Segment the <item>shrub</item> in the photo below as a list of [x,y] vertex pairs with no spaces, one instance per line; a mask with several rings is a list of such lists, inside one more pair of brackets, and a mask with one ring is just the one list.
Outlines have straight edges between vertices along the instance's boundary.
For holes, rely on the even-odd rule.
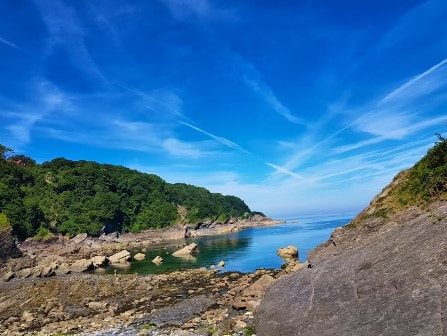
[[5,215],[7,214],[1,213],[0,214],[0,229],[9,228],[11,227],[7,216]]

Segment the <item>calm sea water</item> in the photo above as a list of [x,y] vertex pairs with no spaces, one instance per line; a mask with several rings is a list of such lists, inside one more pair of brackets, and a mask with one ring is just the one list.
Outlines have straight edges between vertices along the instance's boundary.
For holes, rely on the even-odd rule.
[[[146,251],[146,259],[142,261],[132,261],[131,267],[123,269],[117,269],[117,273],[160,274],[182,269],[216,266],[221,259],[225,262],[225,271],[251,272],[259,268],[279,268],[284,261],[276,255],[277,248],[293,245],[297,246],[299,250],[299,257],[301,261],[305,261],[307,252],[329,238],[332,231],[337,227],[347,224],[352,219],[353,214],[325,216],[291,217],[281,219],[286,220],[285,224],[270,227],[252,228],[231,234],[206,237],[187,241],[197,243],[200,251],[198,255],[185,258],[174,257],[170,254],[179,248],[178,244],[166,244],[154,246]],[[157,266],[150,261],[158,255],[162,256],[164,260],[163,264]],[[110,266],[106,271],[110,274],[116,270]]]

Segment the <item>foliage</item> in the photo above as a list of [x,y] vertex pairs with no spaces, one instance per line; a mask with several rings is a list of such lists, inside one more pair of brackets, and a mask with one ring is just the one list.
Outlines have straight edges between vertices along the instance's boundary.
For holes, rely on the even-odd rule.
[[[52,233],[57,233],[71,236],[85,232],[92,236],[115,231],[135,231],[163,228],[178,222],[196,224],[200,221],[241,217],[246,213],[250,213],[248,206],[239,198],[210,192],[206,189],[185,184],[169,184],[156,175],[146,174],[120,166],[116,166],[87,161],[73,161],[62,158],[58,158],[42,164],[36,164],[34,160],[22,155],[13,155],[11,150],[0,145],[0,212],[7,216],[15,235],[21,240],[43,233],[43,228]],[[186,215],[180,218],[177,208],[186,209]]]
[[0,229],[2,229],[9,228],[10,226],[9,220],[8,219],[6,215],[7,214],[1,213],[0,214]]
[[387,219],[390,215],[410,206],[424,206],[430,202],[440,199],[447,199],[447,139],[438,134],[438,140],[432,148],[428,151],[426,155],[411,168],[401,172],[395,177],[393,181],[384,191],[381,196],[376,199],[372,205],[374,211],[370,213],[364,213],[358,219],[351,222],[348,226],[355,227],[363,220],[370,218],[376,218]]
[[245,335],[255,335],[256,333],[256,331],[254,327],[252,327],[248,326],[243,329]]
[[447,191],[447,140],[438,134],[439,140],[417,164],[408,172],[406,181],[396,188],[394,192],[395,196],[402,206],[427,203],[428,201],[442,197]]
[[38,229],[36,235],[33,237],[36,239],[46,239],[51,237],[54,235],[46,228],[42,227]]

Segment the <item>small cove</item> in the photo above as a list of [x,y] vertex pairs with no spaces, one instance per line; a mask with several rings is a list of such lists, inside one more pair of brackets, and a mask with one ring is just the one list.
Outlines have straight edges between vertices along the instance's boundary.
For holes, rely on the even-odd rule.
[[[171,253],[183,246],[182,242],[160,244],[147,248],[145,260],[140,261],[132,260],[129,268],[116,268],[111,266],[106,269],[106,273],[127,273],[150,274],[161,274],[183,269],[204,267],[208,268],[212,265],[216,265],[222,259],[225,263],[224,271],[251,272],[259,268],[279,268],[284,261],[275,254],[278,248],[290,245],[298,246],[300,261],[306,260],[307,252],[328,239],[332,231],[337,227],[345,225],[353,218],[354,214],[342,214],[340,215],[318,215],[303,217],[293,217],[281,218],[287,222],[276,226],[251,228],[234,233],[223,235],[211,236],[188,240],[188,243],[194,242],[198,244],[200,252],[196,255],[183,258],[171,256]],[[164,262],[160,265],[155,265],[150,261],[158,255],[164,258]],[[140,251],[133,250],[132,255]]]

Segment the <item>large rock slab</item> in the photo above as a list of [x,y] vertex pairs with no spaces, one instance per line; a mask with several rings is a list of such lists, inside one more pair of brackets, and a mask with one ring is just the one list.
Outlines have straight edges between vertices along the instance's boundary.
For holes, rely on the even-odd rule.
[[[336,249],[336,244],[328,244],[310,254],[312,267],[300,270],[277,281],[271,286],[258,309],[257,320],[257,336],[325,335],[364,336],[429,335],[433,336],[444,335],[447,328],[446,308],[447,304],[447,203],[439,203],[426,212],[419,213],[415,218],[385,225],[382,232],[344,243],[350,247],[343,250]],[[399,218],[411,218],[402,213]]]
[[113,255],[108,258],[110,263],[115,264],[124,263],[128,261],[131,257],[131,253],[126,250],[124,250],[122,251],[117,253]]
[[188,245],[179,250],[171,254],[174,256],[187,256],[197,252],[198,251],[198,247],[196,243],[192,243]]
[[215,298],[204,296],[206,295],[201,295],[192,298],[186,299],[176,304],[162,308],[140,319],[141,322],[152,324],[159,326],[180,326],[202,313],[214,305],[216,302]]

